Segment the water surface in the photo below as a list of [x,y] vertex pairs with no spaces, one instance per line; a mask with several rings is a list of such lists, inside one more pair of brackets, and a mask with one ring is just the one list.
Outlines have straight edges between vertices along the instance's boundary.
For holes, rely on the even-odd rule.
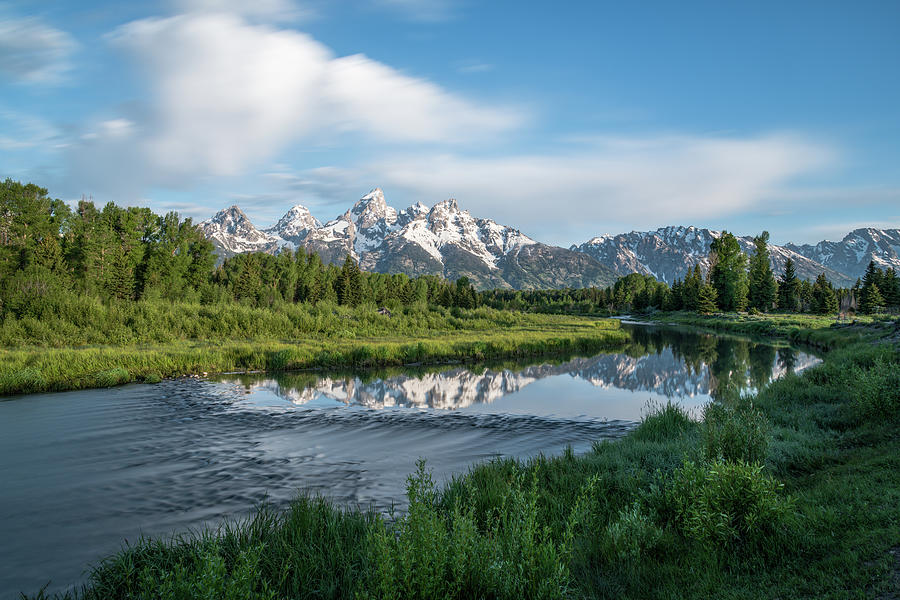
[[81,581],[89,564],[141,535],[163,535],[243,515],[264,499],[282,506],[300,489],[323,493],[344,504],[402,505],[404,482],[418,457],[426,457],[438,480],[463,472],[474,462],[497,456],[523,457],[559,452],[568,445],[585,452],[594,441],[624,435],[646,411],[648,404],[675,400],[694,411],[713,398],[755,389],[774,377],[815,364],[819,359],[801,352],[733,338],[661,328],[629,326],[634,341],[625,353],[570,358],[539,363],[337,374],[305,373],[277,376],[232,376],[213,381],[185,379],[107,389],[13,397],[0,404],[0,598],[13,598],[21,590],[34,592],[49,580],[51,592]]

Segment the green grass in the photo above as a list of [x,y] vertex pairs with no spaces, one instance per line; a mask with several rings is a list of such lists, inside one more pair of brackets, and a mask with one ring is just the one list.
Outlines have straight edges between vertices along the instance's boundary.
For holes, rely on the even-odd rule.
[[696,327],[717,331],[723,331],[763,338],[783,340],[795,344],[803,344],[821,350],[830,350],[861,342],[896,336],[900,333],[900,321],[895,317],[882,317],[858,316],[849,321],[840,321],[834,316],[798,314],[766,314],[752,315],[745,313],[727,313],[704,315],[691,312],[660,312],[644,317],[655,322]]
[[[424,465],[408,479],[409,512],[389,518],[359,509],[338,509],[324,500],[301,497],[285,512],[263,509],[243,522],[226,525],[220,530],[172,540],[143,540],[100,563],[79,598],[764,598],[872,598],[889,591],[896,566],[888,551],[900,543],[900,354],[895,343],[856,343],[828,353],[822,365],[774,382],[752,397],[730,399],[705,412],[706,421],[696,422],[675,405],[660,406],[622,440],[597,443],[590,452],[520,461],[505,459],[477,465],[438,490]],[[863,336],[883,339],[880,325]]]
[[[222,306],[222,313],[208,318],[216,320],[188,332],[185,328],[196,313],[206,311],[208,306],[154,303],[145,307],[147,313],[171,325],[167,328],[134,319],[121,328],[123,343],[116,345],[61,347],[40,345],[0,348],[0,394],[28,393],[112,386],[133,381],[157,382],[162,377],[251,370],[278,371],[317,368],[364,368],[418,364],[460,363],[566,353],[588,353],[624,347],[628,338],[615,321],[541,315],[525,315],[487,309],[468,310],[410,310],[388,318],[368,308],[346,309],[286,305],[277,310],[248,308],[237,305]],[[238,315],[242,337],[220,339],[219,331],[232,335],[232,316]],[[121,330],[114,315],[109,315],[108,332]],[[6,324],[7,332],[20,326]],[[87,339],[100,333],[84,333]],[[113,314],[119,309],[107,307]],[[336,321],[343,329],[334,329]]]

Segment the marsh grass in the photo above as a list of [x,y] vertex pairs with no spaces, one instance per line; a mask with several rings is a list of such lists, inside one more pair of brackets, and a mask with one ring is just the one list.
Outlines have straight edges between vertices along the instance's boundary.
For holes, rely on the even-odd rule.
[[[160,377],[256,370],[275,372],[305,369],[369,368],[415,364],[466,363],[570,353],[586,353],[623,348],[628,338],[615,321],[536,315],[519,315],[488,309],[465,311],[428,310],[390,317],[365,309],[324,312],[321,306],[284,305],[283,312],[229,305],[219,319],[230,324],[229,314],[247,317],[240,339],[219,339],[219,333],[232,335],[231,325],[220,330],[209,323],[197,331],[187,332],[178,326],[183,315],[209,309],[203,305],[149,303],[147,313],[174,318],[164,336],[154,328],[142,333],[140,322],[130,322],[122,346],[53,347],[46,345],[0,349],[0,394],[28,393],[114,386],[131,381],[157,381]],[[325,322],[339,321],[343,329],[314,328],[294,322],[313,315]],[[131,303],[127,308],[137,310],[142,303]],[[182,338],[189,333],[201,335],[196,339]],[[114,338],[115,325],[105,335]]]

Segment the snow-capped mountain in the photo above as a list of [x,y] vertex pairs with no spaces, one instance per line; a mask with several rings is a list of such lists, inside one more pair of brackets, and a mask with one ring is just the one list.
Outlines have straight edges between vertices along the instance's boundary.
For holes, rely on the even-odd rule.
[[[709,250],[711,242],[720,236],[722,232],[703,228],[678,226],[670,226],[651,231],[598,236],[578,246],[574,245],[570,248],[588,254],[620,275],[624,275],[635,272],[652,275],[670,284],[677,278],[682,279],[698,263],[705,272],[709,267]],[[835,284],[844,286],[853,284],[855,277],[842,270],[820,262],[816,258],[802,253],[790,245],[784,246],[769,244],[771,264],[776,276],[781,273],[788,258],[793,259],[798,277],[802,279],[813,279],[823,272]],[[737,238],[743,252],[751,256],[755,251],[752,236],[741,236]]]
[[235,254],[250,252],[267,252],[272,253],[285,244],[285,240],[277,236],[257,229],[237,206],[232,206],[217,213],[212,217],[198,225],[208,239],[212,241],[217,253],[222,258],[226,258]]
[[301,205],[295,206],[273,226],[262,231],[255,228],[236,206],[220,213],[200,225],[223,257],[250,251],[274,252],[283,246],[295,247],[317,252],[324,262],[341,263],[349,253],[365,270],[392,273],[403,272],[410,275],[437,274],[452,279],[467,275],[478,287],[512,288],[608,285],[616,278],[611,271],[585,254],[536,242],[516,229],[485,219],[473,217],[452,199],[437,203],[430,209],[420,202],[399,212],[387,204],[382,190],[376,188],[356,202],[348,211],[322,225]]
[[871,228],[860,228],[849,233],[840,242],[822,241],[815,245],[796,245],[789,243],[785,247],[823,265],[846,274],[853,279],[863,276],[869,263],[874,261],[875,265],[882,269],[893,268],[900,271],[900,229],[890,229],[882,230]]
[[[322,225],[303,205],[294,205],[274,226],[258,230],[236,205],[224,210],[199,225],[223,259],[238,253],[257,251],[273,253],[282,248],[315,250],[325,263],[341,263],[348,254],[358,261],[362,269],[375,272],[442,275],[452,280],[466,275],[480,288],[538,288],[608,286],[618,277],[635,272],[652,275],[670,284],[698,264],[705,272],[709,267],[709,246],[722,232],[698,227],[671,226],[649,231],[600,236],[566,249],[538,242],[512,227],[501,225],[490,219],[474,217],[451,198],[429,208],[420,202],[400,211],[388,205],[381,189],[376,188],[357,201],[349,210]],[[823,241],[815,245],[769,245],[772,267],[779,276],[788,258],[793,259],[798,277],[811,280],[823,272],[836,285],[851,286],[873,260],[881,268],[900,268],[900,230],[857,229],[838,242]],[[752,236],[739,236],[741,250],[750,256],[754,251]]]
[[262,231],[263,232],[293,243],[297,245],[301,244],[310,231],[320,228],[322,225],[318,220],[313,217],[308,209],[299,204],[293,207],[273,226]]

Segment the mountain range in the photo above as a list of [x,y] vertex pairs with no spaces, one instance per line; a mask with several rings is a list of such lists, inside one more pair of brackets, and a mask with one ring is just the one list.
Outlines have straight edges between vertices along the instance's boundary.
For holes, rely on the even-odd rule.
[[[199,225],[223,259],[238,253],[257,251],[273,253],[283,248],[315,250],[325,262],[340,263],[349,253],[364,270],[383,272],[403,272],[410,275],[437,274],[452,280],[467,275],[478,288],[538,288],[608,286],[618,277],[634,272],[651,275],[670,284],[698,264],[707,271],[710,242],[721,235],[720,231],[688,226],[679,226],[596,237],[568,249],[540,243],[512,227],[501,225],[490,219],[471,216],[451,198],[429,208],[421,202],[399,211],[386,204],[383,192],[377,187],[336,218],[322,224],[302,205],[293,206],[274,226],[259,230],[236,205],[223,210]],[[879,267],[900,269],[900,229],[861,228],[848,233],[840,242],[822,241],[815,245],[769,244],[772,267],[776,274],[781,273],[788,258],[793,259],[799,278],[812,280],[822,272],[838,286],[851,286],[862,275],[871,260]],[[737,236],[743,252],[754,253],[753,236]]]
[[249,251],[276,252],[280,248],[304,249],[317,252],[324,262],[341,263],[348,254],[358,261],[363,270],[384,272],[403,272],[410,275],[437,274],[453,280],[466,275],[478,288],[538,288],[606,286],[615,281],[617,274],[585,253],[537,242],[514,228],[498,224],[493,220],[473,217],[452,199],[442,201],[429,208],[420,203],[399,211],[387,205],[382,191],[376,188],[355,203],[353,208],[322,225],[301,205],[295,206],[272,227],[261,230],[256,228],[239,208],[233,205],[199,225],[222,258]]

